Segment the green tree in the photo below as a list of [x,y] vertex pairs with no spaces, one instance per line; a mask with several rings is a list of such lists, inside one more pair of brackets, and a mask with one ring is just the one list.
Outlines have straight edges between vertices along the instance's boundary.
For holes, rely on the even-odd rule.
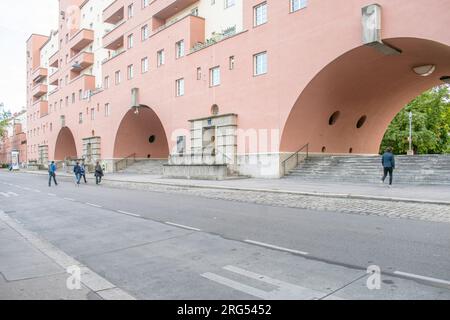
[[10,114],[7,112],[3,112],[5,111],[1,112],[0,113],[0,136],[1,138],[4,134],[8,126],[10,118]]
[[380,152],[382,152],[389,146],[393,148],[395,154],[405,154],[409,148],[409,112],[413,112],[413,133],[412,138],[413,144],[413,148],[416,154],[435,154],[450,153],[450,93],[448,85],[444,85],[425,92],[407,105],[394,119],[389,126],[381,144]]

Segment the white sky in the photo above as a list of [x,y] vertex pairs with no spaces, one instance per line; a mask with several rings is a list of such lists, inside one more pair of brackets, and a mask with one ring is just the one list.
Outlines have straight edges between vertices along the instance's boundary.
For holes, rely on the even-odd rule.
[[2,77],[0,77],[0,103],[3,102],[6,110],[19,111],[26,106],[26,41],[32,33],[37,33],[49,36],[51,30],[56,30],[58,25],[58,12],[59,0],[14,0],[12,1],[0,0],[0,69],[2,72]]

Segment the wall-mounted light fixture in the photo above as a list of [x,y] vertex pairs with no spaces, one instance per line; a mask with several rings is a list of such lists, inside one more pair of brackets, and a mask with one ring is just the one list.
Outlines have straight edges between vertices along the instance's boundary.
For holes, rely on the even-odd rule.
[[429,76],[435,71],[436,67],[435,65],[425,65],[421,66],[418,66],[413,68],[413,70],[417,75],[425,77]]

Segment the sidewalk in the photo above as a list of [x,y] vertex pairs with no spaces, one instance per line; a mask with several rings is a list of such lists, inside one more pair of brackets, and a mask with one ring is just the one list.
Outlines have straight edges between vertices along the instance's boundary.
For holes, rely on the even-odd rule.
[[[364,184],[338,183],[320,183],[287,178],[277,179],[258,179],[254,178],[218,181],[204,180],[174,179],[169,179],[158,176],[133,174],[116,173],[112,174],[107,174],[103,180],[106,184],[110,182],[126,184],[147,184],[195,188],[218,189],[240,191],[251,191],[290,194],[314,196],[337,198],[362,199],[374,200],[397,201],[415,203],[424,203],[450,205],[450,185],[394,185],[391,189],[381,183],[376,185]],[[48,175],[46,171],[21,171],[25,173]],[[73,177],[71,174],[59,172],[59,176]],[[88,177],[93,175],[89,174]]]

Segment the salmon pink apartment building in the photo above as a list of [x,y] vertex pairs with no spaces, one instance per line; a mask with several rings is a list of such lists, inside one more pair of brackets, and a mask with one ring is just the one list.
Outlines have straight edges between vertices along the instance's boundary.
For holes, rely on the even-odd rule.
[[107,171],[119,171],[135,161],[161,161],[166,176],[211,177],[218,178],[233,174],[273,178],[282,176],[296,166],[303,155],[344,154],[376,154],[387,126],[404,105],[427,89],[450,80],[450,34],[447,30],[450,0],[379,0],[375,3],[363,0],[59,0],[59,22],[50,35],[32,35],[27,42],[27,158],[45,165],[51,160],[62,161],[84,159],[90,164],[100,160]]

